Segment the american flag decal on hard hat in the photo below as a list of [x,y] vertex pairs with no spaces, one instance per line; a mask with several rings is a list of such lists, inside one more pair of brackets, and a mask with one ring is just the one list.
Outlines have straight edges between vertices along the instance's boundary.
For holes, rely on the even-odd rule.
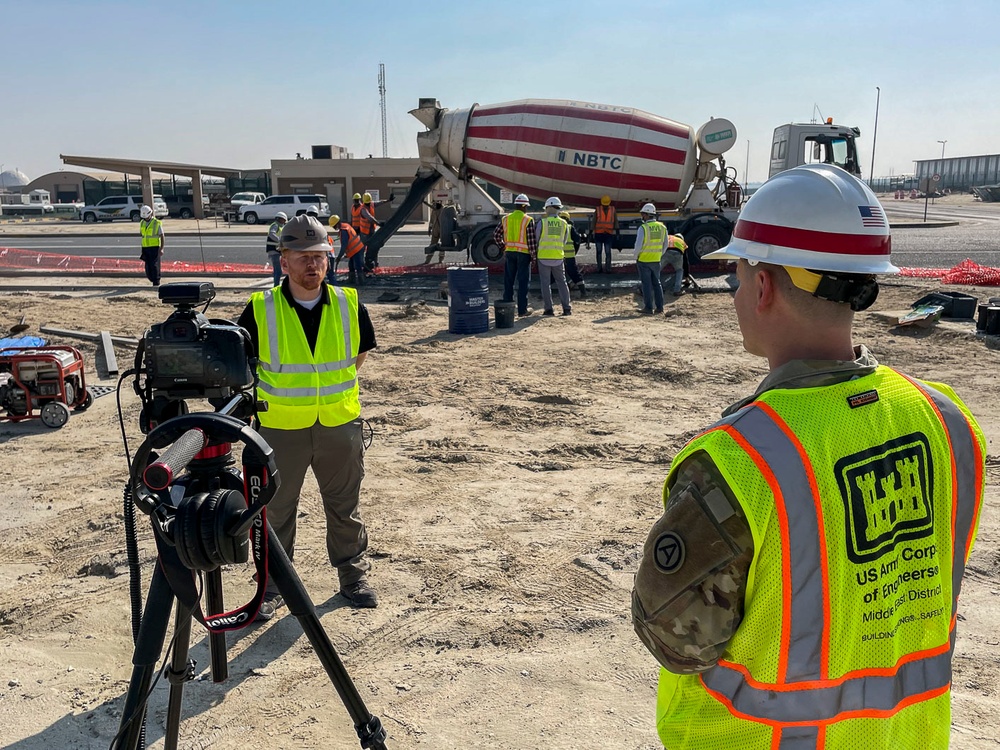
[[884,216],[882,210],[879,206],[860,206],[858,207],[862,220],[862,225],[866,227],[882,227],[886,226]]

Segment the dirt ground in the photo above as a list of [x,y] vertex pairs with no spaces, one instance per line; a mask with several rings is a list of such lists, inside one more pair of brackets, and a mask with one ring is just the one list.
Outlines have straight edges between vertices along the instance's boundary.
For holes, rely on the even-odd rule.
[[[448,309],[437,304],[369,304],[380,344],[361,371],[363,414],[374,428],[362,498],[380,607],[354,612],[337,594],[336,576],[327,563],[317,489],[307,478],[295,564],[330,636],[369,709],[384,721],[391,748],[658,748],[654,722],[656,664],[632,632],[629,611],[631,583],[645,535],[659,512],[659,492],[674,453],[728,404],[751,392],[766,373],[765,362],[743,352],[729,292],[681,296],[662,318],[640,317],[630,294],[600,295],[575,303],[573,317],[520,319],[514,328],[465,337],[448,333]],[[131,670],[132,649],[122,503],[126,467],[114,395],[107,395],[56,431],[37,423],[0,423],[0,539],[0,745],[19,750],[107,748],[116,731]],[[953,747],[997,748],[1000,731],[1000,547],[1000,409],[997,341],[976,336],[971,321],[923,330],[893,328],[890,318],[937,285],[900,279],[886,285],[874,310],[858,315],[856,341],[866,343],[881,361],[923,378],[951,383],[978,417],[989,440],[986,503],[960,606],[954,681]],[[260,747],[345,749],[359,747],[349,717],[294,617],[283,616],[228,636],[229,681],[212,684],[205,631],[197,628],[191,642],[198,679],[185,687],[180,748]],[[20,320],[65,328],[137,336],[168,313],[150,291],[121,295],[53,290],[0,294],[1,330]],[[162,749],[167,692],[162,679],[150,696],[149,742]],[[248,599],[251,568],[235,567],[224,572],[227,604]],[[235,320],[249,292],[222,290],[210,313]],[[139,515],[144,594],[156,555],[146,517]],[[135,394],[122,389],[125,426],[133,453],[140,443]],[[94,384],[98,381],[92,343],[49,338],[82,348]],[[128,367],[132,351],[118,347],[119,365]],[[1000,295],[998,289],[968,289],[980,298]]]

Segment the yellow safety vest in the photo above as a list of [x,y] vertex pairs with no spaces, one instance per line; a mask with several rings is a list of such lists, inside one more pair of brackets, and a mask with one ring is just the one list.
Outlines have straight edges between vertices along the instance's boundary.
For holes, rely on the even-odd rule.
[[575,258],[576,254],[576,249],[572,237],[572,232],[570,231],[566,238],[563,250],[564,258]]
[[505,251],[528,253],[527,235],[527,226],[534,220],[522,211],[516,210],[501,218],[504,232]]
[[324,304],[314,353],[310,347],[297,314],[279,287],[252,295],[251,300],[259,337],[257,398],[268,403],[268,410],[259,412],[258,417],[262,426],[288,430],[309,428],[319,421],[323,426],[332,427],[347,423],[360,416],[359,392],[356,365],[360,341],[357,291],[351,288],[327,285],[328,304]]
[[671,750],[734,749],[947,748],[950,729],[951,658],[959,590],[976,531],[984,488],[985,438],[969,412],[947,385],[921,383],[880,365],[871,375],[827,387],[772,390],[695,438],[674,460],[671,475],[692,452],[705,450],[725,475],[750,524],[754,545],[741,622],[718,665],[699,675],[678,675],[661,670],[656,720],[661,741]]
[[541,229],[538,239],[538,251],[537,255],[538,259],[562,260],[564,256],[564,246],[570,235],[568,222],[557,216],[547,216],[540,221]]
[[643,224],[644,232],[643,242],[637,260],[640,262],[659,262],[662,256],[664,246],[667,234],[665,225],[657,221],[650,221]]
[[155,217],[140,222],[141,244],[142,248],[149,247],[160,247],[161,221]]

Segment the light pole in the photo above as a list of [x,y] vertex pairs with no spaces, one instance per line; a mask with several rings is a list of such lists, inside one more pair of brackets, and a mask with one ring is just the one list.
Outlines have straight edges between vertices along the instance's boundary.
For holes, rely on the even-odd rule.
[[748,138],[747,143],[746,163],[744,176],[745,188],[744,193],[748,189],[749,185],[749,160],[750,142]]
[[873,177],[876,145],[878,116],[880,96],[880,87],[876,86],[877,95],[874,126],[873,131],[873,141],[870,174],[869,185],[874,191],[873,182]]
[[941,158],[943,159],[945,155],[945,145],[947,142],[947,140],[938,140],[936,141],[942,145]]

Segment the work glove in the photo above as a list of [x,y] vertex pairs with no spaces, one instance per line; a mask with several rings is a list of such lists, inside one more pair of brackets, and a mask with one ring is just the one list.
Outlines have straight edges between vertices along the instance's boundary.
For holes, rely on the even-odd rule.
[[394,193],[390,193],[390,195],[388,199],[390,202],[394,200]]

